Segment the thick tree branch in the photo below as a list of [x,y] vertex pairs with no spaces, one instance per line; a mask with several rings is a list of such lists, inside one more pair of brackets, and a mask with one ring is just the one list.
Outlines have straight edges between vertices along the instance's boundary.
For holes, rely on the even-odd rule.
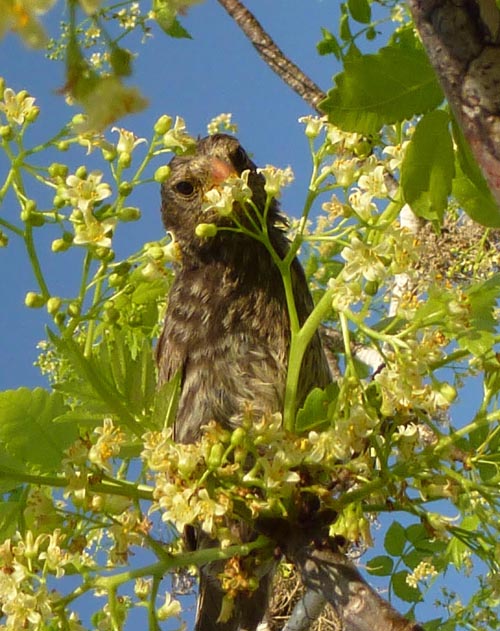
[[447,98],[493,194],[500,206],[500,12],[494,0],[409,0],[409,5],[416,25],[433,66],[436,71]]
[[287,550],[287,556],[294,562],[301,573],[303,583],[310,590],[317,592],[332,605],[342,624],[343,631],[424,631],[418,624],[403,617],[373,589],[364,580],[349,559],[343,554],[335,550],[335,546],[325,545],[320,546],[312,544],[307,546],[298,545],[292,550]]
[[327,95],[297,66],[292,62],[274,42],[251,12],[238,0],[217,0],[234,20],[252,43],[258,53],[272,70],[315,110],[320,112],[318,105]]

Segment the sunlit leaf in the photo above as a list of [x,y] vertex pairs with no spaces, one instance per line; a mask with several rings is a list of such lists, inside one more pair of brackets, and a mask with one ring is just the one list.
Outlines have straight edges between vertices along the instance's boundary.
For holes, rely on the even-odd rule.
[[50,393],[40,388],[33,390],[26,388],[0,392],[0,439],[6,450],[15,457],[40,470],[47,471],[53,471],[58,469],[64,456],[64,450],[75,441],[78,435],[76,427],[69,425],[62,426],[54,423],[54,419],[62,414],[65,409],[62,396],[57,393]]
[[430,220],[441,220],[446,209],[451,191],[454,174],[454,156],[452,140],[449,130],[449,115],[442,110],[436,110],[427,114],[419,121],[405,154],[401,170],[401,183],[405,200],[416,214]]

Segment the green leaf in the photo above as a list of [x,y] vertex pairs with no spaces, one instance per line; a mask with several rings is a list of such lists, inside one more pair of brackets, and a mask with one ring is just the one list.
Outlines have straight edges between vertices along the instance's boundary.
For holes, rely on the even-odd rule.
[[401,169],[401,183],[405,200],[416,214],[430,220],[437,220],[441,221],[447,206],[449,196],[451,192],[454,173],[454,155],[452,141],[449,130],[449,117],[447,113],[441,110],[435,110],[427,114],[421,119],[416,128],[405,154]]
[[328,412],[332,405],[336,403],[338,397],[339,389],[337,383],[331,383],[326,389],[314,388],[308,395],[302,408],[298,411],[296,421],[296,431],[300,433],[306,431],[325,425],[328,421],[329,416]]
[[324,28],[321,28],[322,32],[323,38],[316,46],[318,54],[322,56],[330,54],[334,54],[337,59],[340,59],[341,55],[341,48],[336,38],[331,32]]
[[339,32],[341,39],[347,42],[351,40],[352,36],[349,25],[349,17],[346,13],[341,16],[339,24]]
[[18,523],[21,512],[25,505],[24,502],[8,501],[3,500],[0,504],[0,540],[3,542],[14,534],[18,527]]
[[468,291],[469,307],[470,313],[469,322],[469,326],[457,339],[460,346],[468,350],[476,356],[480,356],[490,352],[496,341],[496,320],[494,315],[494,311],[500,294],[500,277],[497,275],[480,284],[476,284]]
[[365,24],[370,23],[371,19],[371,9],[370,5],[367,0],[348,0],[348,5],[349,11],[354,20],[361,23]]
[[407,602],[419,602],[423,600],[422,595],[419,589],[412,587],[406,582],[406,578],[408,575],[408,571],[401,571],[396,573],[392,576],[391,583],[394,593],[397,596],[401,599]]
[[177,410],[180,393],[181,377],[181,371],[178,371],[174,377],[170,381],[163,384],[156,392],[151,418],[151,422],[154,427],[160,430],[164,428],[171,427],[174,423]]
[[475,221],[485,226],[492,227],[500,227],[500,208],[496,202],[461,130],[457,123],[453,119],[452,124],[453,135],[457,148],[458,163],[456,167],[457,176],[453,182],[453,194],[466,213]]
[[392,558],[384,555],[380,555],[372,558],[367,562],[366,567],[369,573],[373,575],[380,576],[387,576],[391,574],[393,569],[394,563]]
[[327,97],[320,105],[321,109],[328,114],[329,121],[347,131],[355,131],[365,135],[377,133],[383,125],[405,120],[426,112],[438,106],[443,101],[443,94],[425,52],[416,40],[412,48],[405,39],[404,46],[395,42],[372,55],[352,56],[345,60],[344,71],[335,77],[335,87],[329,91]]
[[387,532],[384,539],[384,549],[392,556],[401,556],[404,550],[406,539],[405,530],[399,522],[396,521],[392,523]]
[[171,37],[180,38],[191,38],[191,36],[188,32],[179,22],[176,17],[176,11],[168,0],[153,0],[153,11],[155,20],[162,30]]
[[33,390],[26,388],[0,392],[0,440],[11,455],[38,470],[50,472],[59,470],[64,454],[64,450],[75,441],[78,435],[76,427],[68,425],[63,427],[54,423],[54,419],[62,414],[65,410],[62,396],[57,393],[50,393],[40,388]]

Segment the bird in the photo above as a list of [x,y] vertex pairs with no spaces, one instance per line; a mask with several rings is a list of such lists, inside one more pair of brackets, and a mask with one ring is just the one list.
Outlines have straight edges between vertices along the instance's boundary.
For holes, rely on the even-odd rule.
[[[175,157],[169,162],[170,174],[161,188],[161,212],[164,225],[175,241],[180,260],[169,295],[161,333],[156,348],[159,386],[180,374],[180,396],[173,432],[174,440],[184,445],[198,441],[206,424],[213,420],[230,431],[238,428],[249,408],[256,419],[283,411],[288,358],[291,337],[290,322],[282,276],[270,253],[263,243],[249,234],[227,229],[234,225],[235,217],[241,225],[251,225],[250,209],[235,201],[230,215],[219,215],[216,210],[207,210],[204,201],[207,191],[219,186],[228,178],[247,172],[254,206],[263,214],[266,203],[265,179],[235,136],[217,133],[198,140],[192,153]],[[254,631],[262,621],[269,597],[271,573],[261,578],[257,589],[239,598],[228,621],[218,621],[224,593],[217,578],[217,568],[210,565],[201,569],[195,631]],[[333,380],[319,335],[315,334],[307,348],[300,373],[297,401],[299,406],[314,387],[324,388]],[[287,222],[277,200],[272,199],[265,216],[270,244],[282,260],[291,245],[286,235]],[[299,323],[303,323],[313,308],[313,302],[302,266],[296,257],[291,264],[293,289]],[[196,226],[207,222],[215,224],[217,232],[209,237],[197,234]],[[242,528],[242,537],[251,535]]]

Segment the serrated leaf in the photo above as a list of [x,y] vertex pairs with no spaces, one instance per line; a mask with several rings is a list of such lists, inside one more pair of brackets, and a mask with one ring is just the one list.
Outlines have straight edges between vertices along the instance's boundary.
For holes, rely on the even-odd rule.
[[57,393],[50,393],[40,387],[33,390],[26,388],[0,392],[0,439],[6,450],[16,458],[39,470],[50,472],[57,471],[64,456],[64,451],[78,436],[76,428],[69,425],[63,427],[54,423],[54,419],[62,414],[66,409],[61,395]]
[[454,154],[452,141],[449,129],[449,115],[441,109],[427,113],[419,122],[407,148],[401,168],[401,184],[405,200],[416,214],[430,220],[437,220],[441,221],[448,203],[448,198],[451,192],[454,173]]
[[370,574],[378,576],[387,576],[391,574],[393,569],[394,563],[392,558],[384,555],[380,555],[372,558],[367,562],[366,567],[367,570]]
[[392,576],[391,583],[394,593],[397,596],[401,599],[407,602],[419,602],[423,600],[422,594],[418,588],[411,587],[405,580],[408,575],[408,571],[401,571],[396,573]]
[[153,0],[153,15],[157,23],[164,32],[170,36],[176,38],[191,38],[191,36],[185,28],[181,25],[176,17],[176,11],[172,4],[166,0]]
[[361,23],[365,24],[370,23],[371,19],[371,9],[370,5],[367,0],[348,0],[348,5],[349,11],[354,20]]
[[405,530],[401,524],[395,521],[391,525],[387,531],[384,540],[384,549],[392,556],[401,556],[403,552],[407,540],[406,539]]
[[418,114],[422,114],[438,106],[443,101],[443,95],[432,68],[423,49],[417,44],[412,48],[405,43],[404,47],[395,43],[382,49],[376,54],[351,57],[345,60],[344,71],[335,77],[335,87],[329,91],[327,97],[320,105],[321,109],[328,114],[328,121],[347,131],[355,131],[365,135],[377,133],[384,124],[389,124],[409,119]]
[[330,406],[336,402],[339,390],[337,383],[332,383],[324,389],[315,388],[309,393],[302,408],[298,411],[296,421],[296,431],[299,432],[309,431],[314,428],[318,428],[328,422],[328,413]]

